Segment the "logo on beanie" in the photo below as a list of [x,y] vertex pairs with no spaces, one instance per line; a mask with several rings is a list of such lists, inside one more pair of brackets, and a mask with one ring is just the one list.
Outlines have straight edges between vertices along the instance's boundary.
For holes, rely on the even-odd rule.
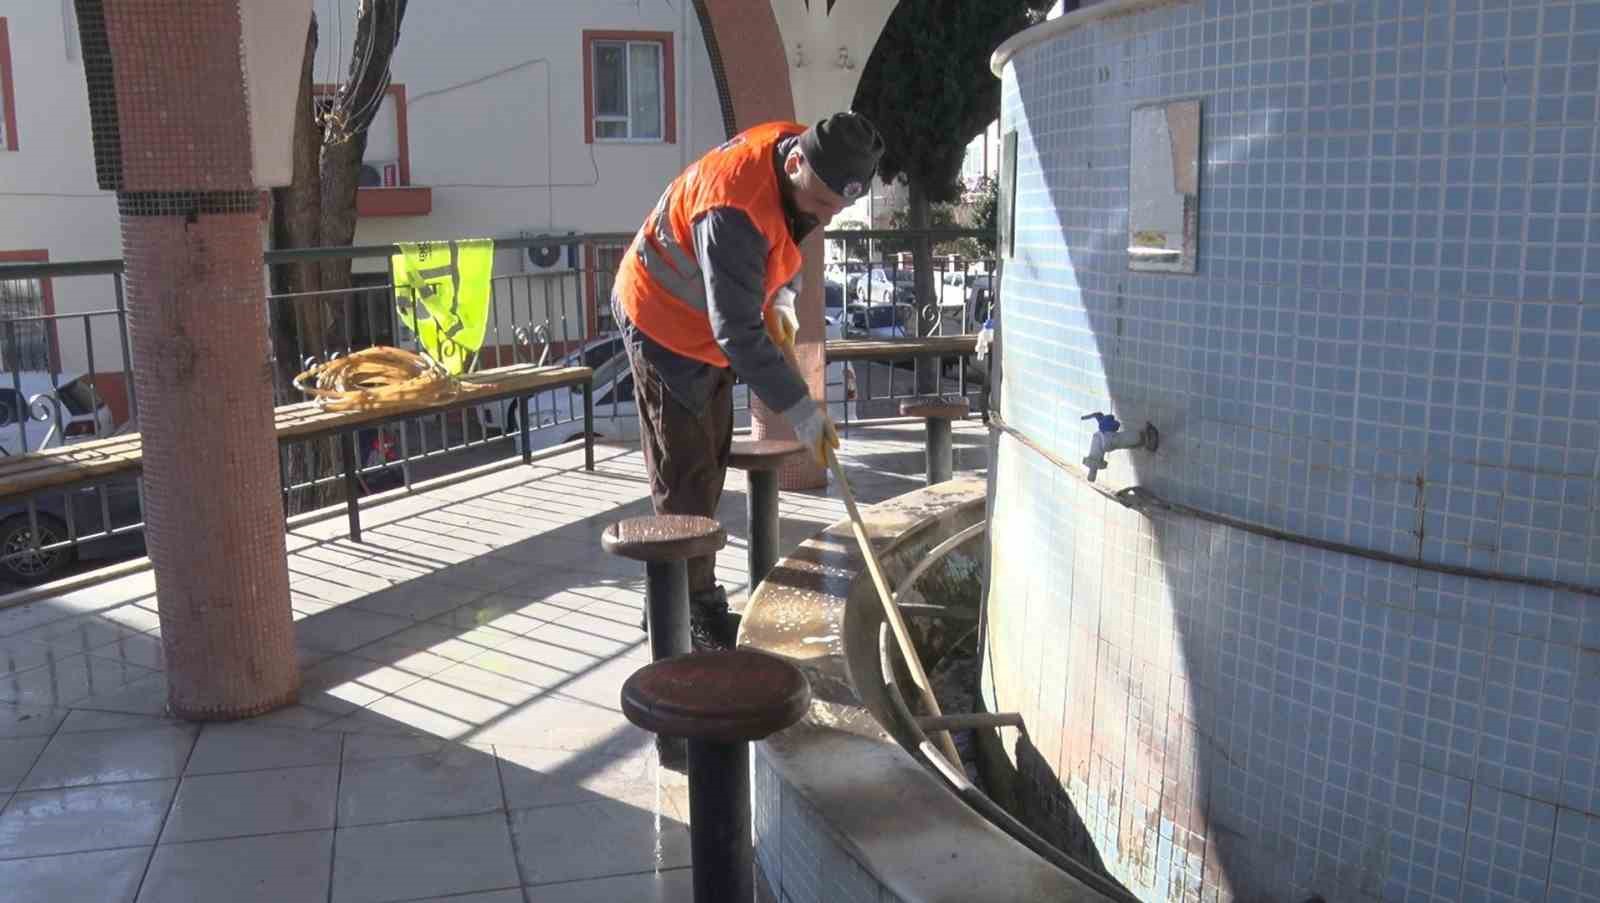
[[863,193],[864,189],[863,184],[859,181],[851,181],[844,186],[843,195],[847,200],[854,200],[860,197]]

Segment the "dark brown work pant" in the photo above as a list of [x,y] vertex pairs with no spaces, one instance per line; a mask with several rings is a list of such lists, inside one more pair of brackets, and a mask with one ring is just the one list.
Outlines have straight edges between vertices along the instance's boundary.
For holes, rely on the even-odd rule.
[[[705,408],[697,414],[679,402],[667,389],[646,355],[633,346],[629,354],[641,431],[641,444],[651,485],[652,502],[656,513],[716,517],[729,460],[733,426],[732,389],[734,378],[731,369],[721,368]],[[715,589],[715,556],[702,556],[688,561],[688,579],[691,596]]]

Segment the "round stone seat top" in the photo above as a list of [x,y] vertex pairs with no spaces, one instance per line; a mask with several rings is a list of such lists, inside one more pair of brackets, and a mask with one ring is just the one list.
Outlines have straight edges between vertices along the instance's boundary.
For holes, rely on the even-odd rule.
[[713,554],[726,544],[726,533],[718,522],[707,517],[684,515],[653,515],[624,519],[608,526],[602,536],[602,547],[609,553],[644,562],[670,562]]
[[752,440],[734,441],[731,447],[729,463],[734,468],[746,470],[778,470],[789,457],[805,451],[805,446],[798,441],[781,439]]
[[630,722],[657,735],[724,742],[748,742],[762,739],[797,722],[808,709],[811,694],[807,679],[797,667],[780,657],[743,649],[683,655],[657,661],[638,670],[626,680],[621,691],[621,708]]
[[902,401],[900,408],[902,416],[911,416],[936,419],[963,419],[970,413],[970,401],[964,397],[956,397],[950,398],[934,396],[913,398]]

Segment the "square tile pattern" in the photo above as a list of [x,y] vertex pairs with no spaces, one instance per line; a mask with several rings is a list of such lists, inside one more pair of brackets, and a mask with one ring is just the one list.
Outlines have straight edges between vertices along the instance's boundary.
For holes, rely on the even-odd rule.
[[[1115,411],[1130,428],[1150,421],[1162,430],[1161,451],[1112,454],[1102,485],[1141,485],[1174,502],[1303,536],[1413,560],[1600,586],[1600,1],[1521,2],[1470,0],[1202,0],[1164,5],[1068,31],[1018,54],[1002,80],[1002,130],[1017,132],[1015,254],[1005,261],[1000,348],[1004,420],[1057,457],[1077,462],[1089,445],[1088,411]],[[1154,899],[1561,900],[1593,898],[1600,730],[1600,609],[1592,595],[1422,571],[1110,502],[1007,437],[994,464],[991,601],[990,702],[1037,725],[1024,758],[1038,786],[1067,788],[1075,808],[1042,816],[1035,827],[1059,838],[1085,825],[1115,875]],[[1128,270],[1130,118],[1134,106],[1196,96],[1202,101],[1198,274],[1182,276]]]
[[[347,594],[298,619],[307,689],[298,705],[243,723],[192,725],[161,718],[164,677],[153,631],[147,574],[79,591],[89,616],[64,616],[52,600],[0,612],[0,702],[0,903],[84,901],[416,901],[582,903],[617,900],[687,903],[691,898],[685,777],[656,768],[650,736],[626,723],[615,702],[622,681],[649,656],[636,622],[642,593],[638,571],[598,555],[597,524],[648,503],[641,461],[634,451],[614,453],[602,478],[558,466],[504,471],[453,488],[419,511],[453,512],[495,502],[493,528],[474,512],[459,523],[494,553],[481,557],[425,556],[291,536],[292,565]],[[786,525],[804,534],[843,515],[836,499],[797,495],[786,510]],[[869,455],[900,450],[909,466],[920,466],[920,426],[854,439]],[[721,517],[732,533],[743,528],[742,475],[734,472]],[[859,486],[865,498],[901,491],[889,480]],[[427,513],[390,521],[393,531],[411,530]],[[741,576],[731,553],[721,567],[730,584]],[[833,883],[865,875],[840,868]]]

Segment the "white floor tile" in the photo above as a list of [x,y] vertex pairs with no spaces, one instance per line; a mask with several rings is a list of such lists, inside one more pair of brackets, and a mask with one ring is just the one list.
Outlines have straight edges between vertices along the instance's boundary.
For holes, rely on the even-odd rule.
[[0,815],[0,857],[16,858],[154,844],[178,781],[159,780],[21,793],[16,794]]
[[57,709],[0,702],[0,738],[47,736],[52,735],[70,712],[66,709]]
[[632,903],[693,903],[693,883],[692,872],[688,867],[650,873],[526,887],[527,903],[612,903],[617,900]]
[[96,731],[150,729],[165,727],[181,727],[183,723],[172,719],[151,715],[83,709],[74,709],[60,726],[61,733],[74,733]]
[[335,811],[339,780],[339,765],[321,765],[296,768],[209,775],[193,775],[183,779],[159,842],[163,844],[215,839],[224,837],[330,829],[335,826]]
[[492,812],[504,808],[494,755],[464,747],[448,747],[437,752],[416,756],[348,761],[344,766],[338,793],[339,825],[351,826]]
[[245,722],[205,725],[187,767],[187,775],[336,764],[340,761],[341,740],[338,736],[313,731],[261,726],[259,718]]
[[511,814],[523,878],[531,885],[642,872],[690,865],[688,829],[667,814],[659,818],[647,808],[624,802],[610,801],[518,810]]
[[44,666],[0,679],[0,702],[14,702],[27,705],[63,707],[97,694],[118,689],[133,681],[148,677],[155,672],[130,664],[79,654],[64,657]]
[[513,809],[610,800],[625,801],[646,807],[653,811],[659,794],[663,805],[670,805],[667,790],[686,783],[684,776],[658,768],[653,759],[653,745],[632,755],[614,756],[591,749],[579,751],[541,749],[500,744],[496,746],[507,803]]
[[283,903],[325,900],[330,879],[333,831],[312,832],[229,839],[158,847],[138,899],[139,903]]
[[136,730],[120,730],[84,733],[58,733],[44,751],[22,785],[23,790],[32,790],[114,783],[173,777],[182,773],[198,732],[195,727],[186,726]]
[[513,887],[520,883],[504,814],[493,814],[338,829],[332,903],[377,903]]
[[0,794],[6,794],[17,789],[33,766],[39,755],[50,741],[50,737],[42,737],[0,738]]
[[298,645],[314,651],[341,653],[392,635],[412,627],[414,623],[407,619],[340,607],[303,619],[295,624]]
[[0,861],[0,899],[8,903],[133,903],[151,853],[148,848],[133,848],[4,861]]

